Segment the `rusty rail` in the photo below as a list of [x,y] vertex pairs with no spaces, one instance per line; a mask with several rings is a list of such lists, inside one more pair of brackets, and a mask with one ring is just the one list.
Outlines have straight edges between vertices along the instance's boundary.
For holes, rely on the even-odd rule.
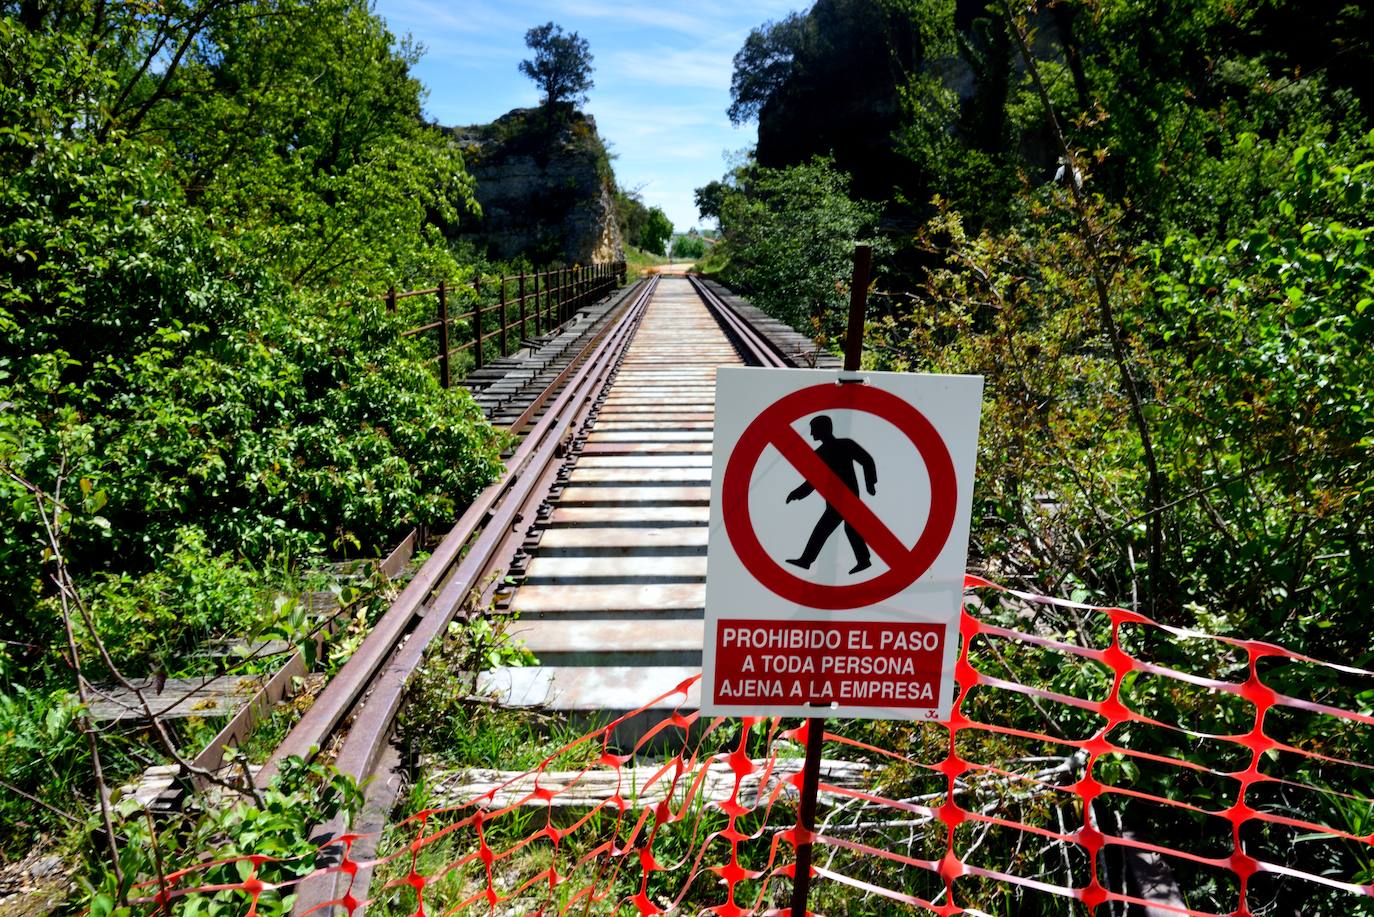
[[688,278],[695,290],[716,318],[727,335],[749,365],[780,368],[797,366],[774,343],[758,332],[741,316],[694,275],[689,274]]
[[[421,296],[435,296],[435,320],[403,331],[403,338],[437,331],[436,356],[442,387],[450,387],[454,378],[453,356],[470,351],[473,369],[480,369],[492,358],[506,357],[535,337],[556,331],[574,316],[578,310],[601,299],[626,281],[627,268],[624,261],[572,266],[508,276],[478,276],[458,287],[441,280],[436,287],[403,291],[393,288],[381,297],[391,312],[397,312],[399,301]],[[471,298],[469,310],[449,315],[450,298]],[[451,341],[460,335],[465,340],[455,346]],[[457,323],[466,323],[466,328],[456,328]]]
[[[585,430],[643,316],[659,279],[653,276],[630,294],[549,388],[547,408],[506,464],[505,475],[481,494],[446,535],[427,562],[258,773],[256,783],[264,786],[287,756],[311,757],[332,744],[334,766],[366,784],[365,812],[389,812],[399,785],[399,764],[390,741],[409,679],[420,665],[429,646],[482,595],[490,575],[509,566],[540,517],[540,507],[555,484],[570,443]],[[531,318],[527,305],[535,302],[545,315],[558,315],[557,305],[575,302],[591,289],[572,271],[517,277],[519,296],[497,298],[503,313],[514,304],[520,315],[518,325]],[[772,342],[707,288],[696,288],[747,363],[767,366],[794,365]],[[305,914],[338,897],[338,873],[311,876],[298,887],[294,913]],[[338,820],[316,828],[320,841],[340,833],[345,826]],[[370,876],[356,875],[350,894],[366,888]],[[368,860],[372,853],[355,845],[352,856]],[[482,339],[501,338],[502,329],[493,327]],[[440,294],[438,288],[403,295]],[[366,847],[376,839],[368,836],[356,842]],[[559,288],[573,291],[560,300]],[[347,724],[342,740],[333,737]]]
[[[448,533],[420,571],[257,774],[256,783],[264,786],[287,756],[313,757],[349,716],[352,720],[333,763],[340,771],[367,783],[368,809],[389,812],[398,782],[380,771],[395,765],[388,741],[410,677],[419,666],[429,645],[442,635],[492,568],[513,558],[530,527],[537,522],[537,509],[553,484],[568,440],[585,420],[636,330],[658,280],[645,280],[638,292],[584,347],[565,386],[508,461],[503,478],[483,491]],[[294,913],[305,914],[335,898],[337,874],[314,875],[298,888]],[[333,836],[345,826],[339,820],[318,827],[319,837]]]

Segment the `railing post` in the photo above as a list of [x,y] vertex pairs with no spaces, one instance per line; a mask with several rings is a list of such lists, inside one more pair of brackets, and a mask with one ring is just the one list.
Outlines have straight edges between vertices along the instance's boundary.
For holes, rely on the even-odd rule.
[[554,311],[556,300],[557,288],[553,270],[549,270],[544,273],[545,297],[544,307],[545,311],[545,331],[551,331],[556,324]]
[[506,327],[507,321],[506,280],[505,276],[500,277],[499,335],[500,353],[502,357],[508,356],[507,341],[507,331]]
[[449,340],[448,318],[445,281],[440,280],[438,284],[437,299],[439,346],[440,351],[439,360],[441,386],[446,389],[450,387]]
[[542,335],[542,318],[540,312],[541,308],[540,291],[540,272],[536,271],[532,274],[532,295],[533,317],[535,324],[535,335]]
[[559,274],[558,319],[557,324],[561,326],[567,319],[566,309],[569,297],[570,283],[570,269],[563,267],[559,267]]
[[520,341],[524,341],[528,339],[528,334],[526,320],[525,277],[525,273],[522,268],[519,277],[518,295],[519,305],[520,329]]
[[536,335],[542,335],[542,325],[540,291],[540,284],[539,280],[540,272],[536,271],[532,275],[532,311]]
[[473,309],[474,347],[474,354],[475,368],[480,369],[483,365],[483,342],[482,315],[480,285],[480,272],[474,276],[473,286],[475,297]]

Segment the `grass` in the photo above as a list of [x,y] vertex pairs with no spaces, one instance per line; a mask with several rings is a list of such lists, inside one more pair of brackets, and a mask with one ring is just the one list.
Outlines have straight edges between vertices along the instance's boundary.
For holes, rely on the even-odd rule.
[[[445,912],[473,899],[473,912],[486,911],[488,886],[504,899],[497,912],[561,912],[596,914],[624,913],[623,903],[640,891],[645,861],[637,851],[647,846],[662,870],[649,873],[648,897],[662,908],[680,897],[685,914],[725,900],[718,876],[707,868],[729,863],[732,844],[719,834],[731,824],[721,808],[696,796],[691,804],[672,809],[672,818],[653,831],[655,806],[637,804],[627,791],[623,810],[608,800],[596,808],[528,806],[482,812],[480,823],[474,806],[432,811],[443,800],[424,782],[412,791],[383,839],[379,853],[385,858],[371,890],[378,915],[411,915],[419,905],[410,874],[422,875],[425,912]],[[465,759],[482,766],[541,763],[545,752],[537,744],[558,724],[526,711],[494,710],[469,721],[471,739],[443,751],[444,759]],[[745,838],[737,848],[741,864],[748,869],[767,869],[774,831],[792,824],[796,811],[785,801],[768,813],[757,811],[742,815],[733,825]],[[696,766],[679,778],[678,787],[691,786],[694,773],[718,753],[735,748],[740,740],[737,726],[727,726],[687,743],[686,755],[696,754]],[[789,889],[785,881],[770,882],[765,893],[760,880],[749,880],[736,887],[737,901],[752,901],[762,894],[766,905],[781,906]],[[662,760],[643,756],[626,778],[627,785],[656,771]],[[749,736],[751,753],[762,755],[776,735],[766,729]],[[555,760],[546,770],[602,766],[577,753],[571,760]],[[602,743],[595,738],[583,746],[598,755]],[[551,889],[548,870],[555,870],[560,881]],[[519,753],[520,742],[528,742],[530,753]],[[491,869],[489,881],[484,851],[489,852]],[[775,867],[791,855],[780,852]],[[596,900],[585,897],[594,888]]]
[[627,277],[629,281],[638,280],[646,274],[649,268],[668,263],[668,258],[658,255],[627,245],[625,249],[625,253],[627,268]]

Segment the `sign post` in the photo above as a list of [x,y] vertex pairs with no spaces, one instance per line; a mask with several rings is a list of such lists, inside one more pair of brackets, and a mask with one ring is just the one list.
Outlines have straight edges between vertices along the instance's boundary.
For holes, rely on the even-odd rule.
[[[803,768],[803,782],[799,803],[799,826],[804,834],[797,841],[790,915],[804,917],[808,911],[812,848],[811,834],[814,830],[824,730],[824,717],[809,717],[806,721],[806,755]],[[860,370],[871,263],[871,247],[862,244],[855,249],[843,367],[844,372],[856,372]]]
[[702,713],[710,716],[805,716],[806,755],[800,804],[791,915],[806,917],[825,717],[911,719],[931,722],[947,718],[952,704],[982,386],[982,377],[860,372],[870,252],[863,246],[856,251],[843,371],[728,368],[718,371],[708,567]]

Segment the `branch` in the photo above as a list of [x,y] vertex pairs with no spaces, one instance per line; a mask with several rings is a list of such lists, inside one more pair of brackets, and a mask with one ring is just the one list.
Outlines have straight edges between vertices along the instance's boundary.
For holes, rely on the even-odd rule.
[[[75,609],[90,636],[102,663],[117,683],[136,698],[166,754],[184,771],[233,792],[241,792],[242,788],[204,768],[197,767],[180,753],[159,714],[155,713],[143,692],[126,677],[110,655],[70,573],[63,551],[60,517],[55,513],[50,514],[49,505],[61,508],[60,494],[66,471],[64,459],[56,479],[54,494],[48,495],[7,467],[3,468],[5,475],[33,494],[55,568],[52,579],[58,590],[71,659],[77,680],[78,695],[83,707],[82,720],[92,746],[99,788],[102,795],[102,809],[113,846],[113,826],[108,813],[108,794],[88,712],[88,683],[81,670],[78,650],[71,624],[71,608]],[[248,790],[260,808],[265,804],[257,788],[250,783]],[[115,869],[119,870],[117,851]]]
[[83,824],[83,820],[32,795],[0,778],[0,788],[17,795],[48,810],[53,813],[78,825]]
[[1088,251],[1091,274],[1101,322],[1110,343],[1121,381],[1141,443],[1147,471],[1147,537],[1149,544],[1148,605],[1153,612],[1157,604],[1162,567],[1163,531],[1159,510],[1163,502],[1163,485],[1137,383],[1131,370],[1119,327],[1112,306],[1103,255],[1089,221],[1089,204],[1082,188],[1077,160],[1067,140],[1027,42],[1026,34],[1005,0],[1002,7],[1024,63],[1040,98],[1049,125],[1069,171],[1068,181],[1082,240]]

